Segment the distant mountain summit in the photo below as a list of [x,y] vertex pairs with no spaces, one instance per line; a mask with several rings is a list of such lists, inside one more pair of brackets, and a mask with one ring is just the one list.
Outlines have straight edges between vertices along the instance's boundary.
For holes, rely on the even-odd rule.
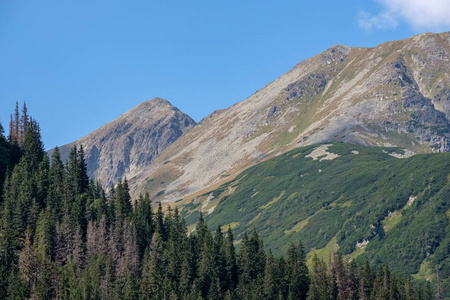
[[[124,176],[128,178],[133,174],[139,172],[148,165],[166,148],[195,125],[195,121],[172,105],[169,101],[159,98],[155,98],[140,104],[124,114],[77,141],[60,147],[61,155],[64,160],[68,157],[71,148],[75,145],[82,145],[85,152],[87,167],[89,176],[93,176],[106,186],[116,182]],[[50,150],[49,155],[54,151]]]
[[450,32],[437,34],[426,33],[403,40],[384,43],[374,48],[351,47],[340,45],[334,46],[320,54],[304,61],[245,100],[225,109],[213,113],[167,148],[150,166],[142,170],[131,182],[134,193],[149,190],[162,200],[171,202],[199,192],[210,186],[216,186],[262,160],[301,146],[331,141],[340,141],[365,145],[396,146],[408,150],[407,153],[450,152]]
[[387,42],[373,48],[352,47],[341,45],[336,45],[317,55],[301,62],[292,69],[245,100],[225,109],[213,113],[196,125],[192,119],[178,110],[165,100],[158,98],[145,102],[78,141],[61,147],[62,156],[66,158],[73,144],[83,145],[85,149],[89,175],[93,175],[107,186],[125,175],[129,181],[132,194],[148,191],[159,200],[171,202],[206,191],[234,177],[245,169],[262,161],[298,147],[333,141],[388,147],[393,146],[405,149],[406,154],[450,151],[450,32],[436,34],[426,33],[403,40]]

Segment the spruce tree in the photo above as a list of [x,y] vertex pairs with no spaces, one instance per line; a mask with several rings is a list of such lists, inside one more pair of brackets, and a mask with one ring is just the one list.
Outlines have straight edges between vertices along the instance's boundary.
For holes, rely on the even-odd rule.
[[50,213],[49,209],[41,211],[38,218],[36,226],[36,230],[34,236],[36,246],[38,255],[42,257],[46,257],[50,258],[54,257],[54,240],[55,232],[54,227],[50,219]]
[[[22,110],[22,115],[20,118],[18,127],[18,131],[19,133],[17,139],[18,137],[18,141],[19,147],[23,147],[25,140],[25,132],[27,131],[30,119],[29,118],[27,111],[27,107],[25,102],[24,102]],[[16,104],[18,105],[17,101]],[[15,108],[18,109],[18,107]]]
[[160,201],[158,204],[158,207],[155,218],[155,231],[161,240],[162,241],[166,241],[168,235],[165,223],[164,222],[164,214],[162,210],[162,205]]
[[34,120],[31,117],[25,135],[23,147],[23,158],[29,171],[33,171],[38,169],[39,164],[43,159],[45,155],[43,141],[42,143],[39,124]]
[[286,261],[287,268],[288,292],[292,299],[306,299],[307,293],[309,286],[309,279],[308,270],[306,264],[306,256],[304,252],[302,244],[300,242],[296,245],[292,243],[291,244],[288,249]]
[[39,272],[38,267],[38,260],[35,248],[33,246],[32,236],[32,232],[30,227],[28,227],[25,233],[25,239],[23,248],[20,255],[20,260],[19,267],[20,275],[24,280],[26,282],[28,294],[33,294],[35,291],[38,272]]
[[213,247],[214,254],[215,268],[216,268],[215,272],[215,276],[219,285],[221,295],[224,295],[227,289],[229,289],[230,283],[228,280],[229,278],[227,275],[227,265],[225,249],[225,244],[223,235],[220,226],[218,226],[215,233],[214,238],[214,249]]
[[203,298],[207,298],[212,284],[215,284],[216,277],[215,268],[214,253],[214,249],[213,238],[209,230],[207,230],[203,238],[203,242],[201,246],[199,254],[198,263],[198,272],[197,285],[201,293]]
[[12,144],[15,144],[19,146],[19,132],[20,128],[19,123],[20,122],[19,105],[17,101],[16,100],[16,104],[14,114],[11,114],[9,130],[9,139]]
[[0,278],[4,278],[0,282],[0,299],[5,299],[8,294],[8,281],[5,280],[12,275],[12,281],[16,276],[13,274],[17,273],[17,266],[19,262],[18,252],[19,246],[19,239],[17,238],[17,234],[11,226],[12,222],[12,213],[9,207],[9,203],[4,203],[2,214],[0,220],[0,250],[1,248],[0,257]]
[[78,170],[77,168],[78,176],[77,175],[78,183],[78,192],[81,193],[87,193],[89,189],[89,178],[87,174],[87,166],[85,161],[85,157],[84,150],[82,145],[80,145],[78,153]]
[[114,202],[116,221],[122,221],[129,216],[132,210],[131,199],[129,193],[128,183],[127,183],[126,179],[122,180],[119,180],[115,190],[115,197]]
[[11,166],[11,158],[10,156],[11,146],[4,136],[4,132],[2,124],[0,122],[0,205],[2,202],[3,188],[3,184],[6,177],[7,171]]
[[264,299],[271,300],[276,300],[278,295],[279,290],[276,285],[276,270],[275,272],[276,267],[274,258],[272,253],[270,249],[269,250],[267,255],[266,264],[264,278],[264,286],[263,284],[264,292]]
[[235,249],[234,244],[234,237],[231,229],[229,226],[227,233],[225,241],[225,251],[226,267],[225,265],[226,271],[226,283],[228,284],[227,289],[230,290],[230,293],[234,293],[238,282],[238,268]]
[[137,300],[139,295],[138,291],[139,291],[137,283],[135,278],[136,274],[133,273],[127,265],[126,269],[125,270],[125,280],[123,290],[123,299],[126,300]]
[[154,234],[152,240],[150,250],[150,254],[147,261],[145,261],[145,265],[144,269],[145,275],[141,285],[144,284],[148,293],[157,299],[161,299],[164,293],[162,286],[163,280],[165,276],[165,265],[163,259],[163,249],[162,242],[157,234]]
[[313,257],[312,265],[312,271],[310,277],[310,284],[308,293],[307,298],[309,300],[330,299],[334,299],[329,292],[329,285],[332,284],[327,275],[327,269],[325,264],[322,260],[318,258],[316,252]]
[[68,208],[68,205],[66,197],[67,187],[66,188],[67,183],[65,171],[64,166],[61,160],[59,148],[56,146],[52,155],[50,166],[48,174],[48,184],[47,203],[53,207],[57,212],[60,219]]
[[135,224],[136,232],[137,243],[139,250],[139,257],[143,258],[142,257],[146,248],[149,246],[150,242],[149,238],[153,235],[154,230],[153,214],[151,206],[151,202],[148,192],[144,195],[141,194],[137,200],[133,216],[133,223]]
[[142,271],[140,279],[139,299],[144,300],[148,300],[152,299],[154,291],[154,285],[153,287],[154,281],[152,271],[153,264],[151,263],[150,252],[148,247],[147,247],[144,253],[144,255],[142,261]]

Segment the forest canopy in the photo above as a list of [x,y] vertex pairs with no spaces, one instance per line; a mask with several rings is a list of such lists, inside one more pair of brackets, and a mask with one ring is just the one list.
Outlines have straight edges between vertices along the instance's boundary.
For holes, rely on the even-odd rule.
[[375,268],[366,261],[361,263],[352,262],[338,254],[331,254],[328,263],[315,257],[309,270],[306,264],[305,253],[300,241],[292,241],[285,256],[274,257],[270,250],[264,251],[263,242],[256,231],[244,235],[241,240],[235,241],[231,229],[224,233],[219,225],[213,233],[207,226],[201,214],[195,231],[191,234],[176,208],[163,211],[161,204],[153,205],[148,194],[141,195],[133,202],[130,196],[128,183],[125,178],[107,190],[98,182],[88,177],[83,147],[74,145],[66,162],[62,161],[57,147],[50,160],[44,151],[39,124],[28,115],[25,104],[21,115],[16,104],[16,112],[11,118],[9,137],[5,137],[2,129],[0,139],[0,183],[3,188],[0,199],[0,299],[272,299],[433,299],[429,284],[412,282],[411,278],[391,273],[388,266]]

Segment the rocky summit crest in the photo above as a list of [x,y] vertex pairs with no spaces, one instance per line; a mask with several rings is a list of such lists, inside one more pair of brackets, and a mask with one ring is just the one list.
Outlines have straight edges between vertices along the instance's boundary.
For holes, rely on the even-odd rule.
[[161,200],[170,202],[199,192],[205,188],[218,185],[226,179],[231,178],[246,168],[268,158],[298,147],[329,141],[340,141],[365,145],[394,146],[409,150],[409,153],[440,152],[450,151],[450,32],[436,34],[423,34],[403,40],[384,43],[374,48],[350,47],[337,44],[318,55],[304,61],[245,100],[210,115],[161,153],[155,161],[132,179],[132,192],[149,191]]
[[190,117],[183,113],[166,100],[161,98],[155,98],[142,103],[110,122],[77,141],[60,147],[61,155],[64,161],[68,156],[70,150],[74,145],[83,146],[85,152],[88,174],[100,180],[103,185],[107,186],[116,182],[123,177],[129,178],[131,174],[138,172],[150,164],[163,150],[196,124]]

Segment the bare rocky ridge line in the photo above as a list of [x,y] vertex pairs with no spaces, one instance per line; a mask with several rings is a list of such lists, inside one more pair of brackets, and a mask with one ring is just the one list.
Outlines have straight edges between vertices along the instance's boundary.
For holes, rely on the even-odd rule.
[[196,122],[173,106],[166,100],[159,98],[154,99],[144,102],[112,121],[77,141],[63,146],[60,149],[63,160],[67,158],[71,148],[75,145],[84,147],[88,172],[89,176],[99,179],[103,185],[108,186],[131,173],[150,165],[157,156],[184,133],[194,126]]
[[427,33],[404,40],[384,43],[374,48],[353,48],[346,46],[336,45],[316,56],[301,62],[288,72],[245,100],[225,109],[213,113],[167,148],[152,164],[131,176],[132,192],[136,193],[149,190],[159,200],[171,202],[220,183],[246,168],[263,160],[296,147],[330,141],[341,141],[366,145],[397,146],[406,149],[412,153],[450,150],[450,127],[449,122],[450,92],[450,33],[433,34]]
[[351,47],[336,45],[318,55],[301,62],[292,69],[245,100],[211,114],[196,125],[194,121],[165,100],[158,98],[145,102],[76,142],[61,147],[62,157],[67,157],[73,144],[84,145],[89,175],[98,178],[104,185],[108,185],[123,177],[129,180],[132,194],[149,191],[156,200],[172,202],[220,184],[254,164],[294,148],[323,142],[338,141],[367,145],[394,146],[402,147],[409,156],[414,153],[450,151],[450,32],[437,34],[427,33],[404,40],[384,43],[374,48]]

